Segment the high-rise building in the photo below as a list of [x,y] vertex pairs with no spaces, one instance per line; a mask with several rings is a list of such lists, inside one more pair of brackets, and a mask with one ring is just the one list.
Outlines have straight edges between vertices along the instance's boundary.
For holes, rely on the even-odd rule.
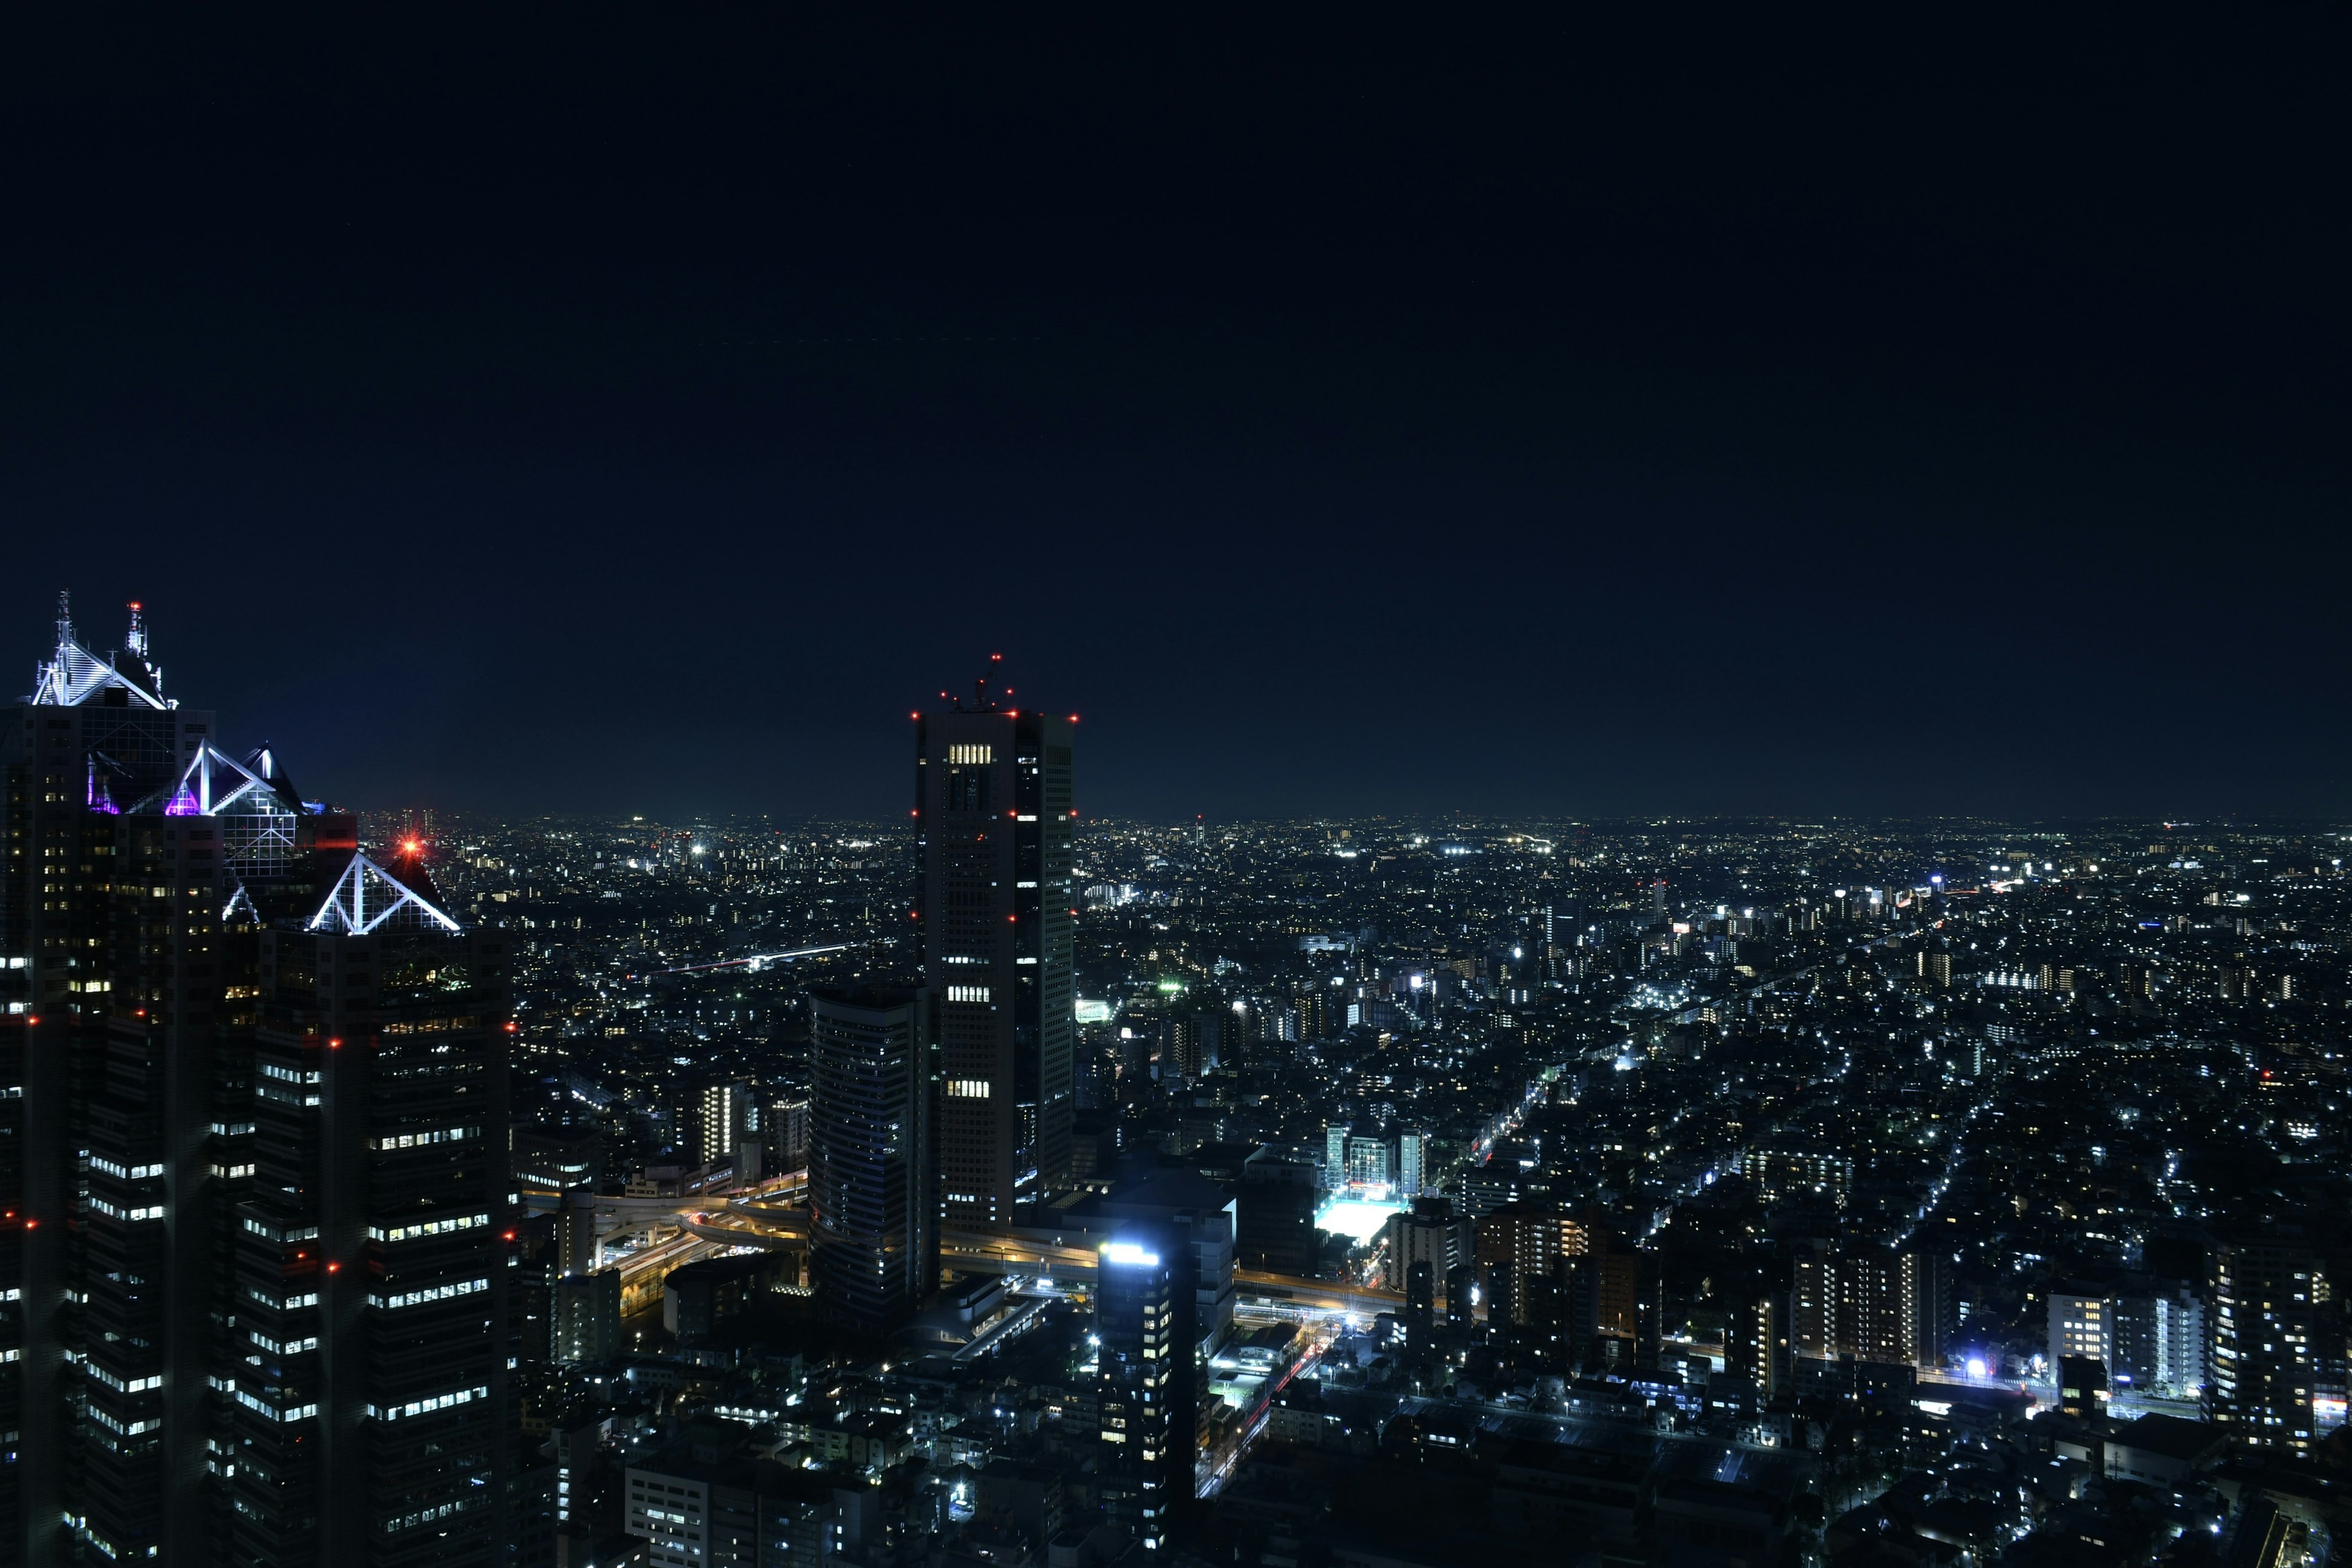
[[[456,1529],[453,1511],[402,1527],[384,1501],[435,1495],[496,1530],[506,1499],[504,1214],[507,1206],[503,941],[459,933],[411,852],[387,868],[359,856],[352,818],[301,801],[267,745],[236,757],[215,747],[212,716],[165,699],[137,605],[123,647],[102,659],[83,647],[61,605],[56,647],[26,700],[0,720],[0,763],[12,858],[0,888],[8,1016],[32,1035],[23,1065],[21,1189],[6,1194],[21,1256],[21,1341],[5,1373],[23,1377],[22,1438],[0,1481],[21,1489],[4,1557],[42,1565],[76,1556],[158,1563],[303,1562],[334,1550],[391,1563]],[[421,1342],[431,1382],[465,1373],[489,1394],[455,1425],[388,1426]],[[367,1232],[465,1199],[483,1224],[427,1248],[393,1248]],[[303,1502],[329,1475],[357,1479],[331,1510]],[[375,1301],[450,1285],[401,1317]],[[410,1068],[425,1041],[436,1053],[428,1087]],[[334,1070],[310,1061],[331,1038]]]
[[1106,1448],[1101,1489],[1107,1510],[1126,1523],[1149,1550],[1166,1544],[1172,1511],[1192,1496],[1196,1409],[1192,1247],[1181,1235],[1142,1223],[1101,1246],[1096,1308],[1098,1349],[1100,1437]]
[[1418,1131],[1404,1131],[1397,1137],[1396,1184],[1399,1196],[1409,1202],[1420,1196],[1424,1190],[1425,1177],[1424,1163],[1426,1137]]
[[1208,1068],[1203,1048],[1202,1020],[1199,1014],[1187,1010],[1171,1014],[1162,1020],[1163,1035],[1160,1054],[1160,1081],[1171,1086],[1187,1086],[1201,1079]]
[[1271,1274],[1312,1275],[1318,1244],[1315,1229],[1315,1167],[1301,1160],[1285,1160],[1262,1149],[1243,1164],[1241,1184],[1234,1190],[1234,1249],[1236,1259],[1244,1268],[1260,1268]]
[[[145,843],[156,860],[135,870],[141,887],[161,889],[160,911],[121,925],[141,958],[168,961],[211,941],[223,845],[206,822],[202,859],[159,815],[211,728],[211,716],[164,699],[136,606],[124,647],[103,659],[81,646],[61,594],[53,657],[38,668],[34,692],[0,721],[9,859],[0,890],[0,951],[7,954],[8,1012],[23,1027],[21,1185],[5,1206],[20,1215],[21,1362],[0,1373],[22,1387],[0,1488],[15,1484],[24,1560],[54,1563],[94,1530],[110,1555],[143,1556],[170,1532],[202,1530],[205,1384],[211,1369],[207,1267],[165,1271],[167,1262],[200,1260],[213,1234],[209,1151],[184,1129],[211,1124],[213,1008],[148,1008],[131,988],[113,994],[122,873],[123,808],[145,804]],[[94,1258],[99,1270],[137,1279],[91,1300],[85,1286]],[[103,1104],[101,1139],[87,1142],[93,1110]],[[87,1195],[79,1169],[85,1146],[95,1162]],[[94,1361],[84,1352],[94,1321],[101,1350]],[[101,1228],[79,1247],[72,1240],[90,1222]]]
[[1591,1240],[1579,1222],[1543,1205],[1511,1203],[1494,1209],[1476,1219],[1475,1237],[1476,1262],[1486,1281],[1485,1292],[1490,1321],[1502,1318],[1525,1325],[1529,1320],[1530,1306],[1545,1282],[1557,1282],[1561,1276],[1561,1260],[1584,1255]]
[[1730,1315],[1727,1324],[1726,1351],[1727,1371],[1752,1381],[1760,1398],[1768,1400],[1794,1387],[1790,1333],[1791,1297],[1788,1291],[1777,1291],[1753,1298]]
[[752,1084],[743,1080],[720,1080],[704,1085],[699,1097],[698,1123],[698,1158],[706,1165],[735,1160],[739,1146],[757,1141],[759,1133],[759,1105]]
[[1346,1152],[1346,1177],[1353,1184],[1385,1186],[1391,1182],[1393,1168],[1391,1161],[1395,1152],[1389,1140],[1375,1135],[1353,1135],[1349,1138]]
[[806,1093],[793,1092],[772,1100],[761,1114],[761,1125],[769,1167],[777,1172],[791,1172],[804,1169],[808,1155],[810,1131],[810,1100]]
[[877,987],[814,990],[811,1064],[813,1079],[809,1173],[814,1284],[822,1310],[832,1320],[866,1332],[883,1332],[903,1322],[938,1282],[938,1190],[931,1159],[934,1092],[926,1063],[927,1003],[921,993]]
[[2204,1400],[2208,1419],[2229,1427],[2247,1445],[2308,1449],[2317,1437],[2314,1398],[2319,1373],[2316,1331],[2323,1281],[2317,1255],[2309,1246],[2290,1238],[2263,1236],[2226,1243],[2214,1253],[2211,1367]]
[[1153,1233],[1186,1251],[1185,1275],[1192,1282],[1193,1303],[1190,1318],[1197,1334],[1196,1353],[1202,1363],[1221,1347],[1232,1326],[1237,1294],[1235,1282],[1236,1200],[1227,1188],[1185,1167],[1164,1165],[1101,1196],[1095,1207],[1107,1217],[1152,1227]]
[[1897,1254],[1882,1248],[1858,1247],[1841,1249],[1820,1247],[1801,1256],[1795,1263],[1789,1330],[1795,1357],[1829,1362],[1849,1357],[1858,1362],[1941,1367],[1951,1330],[1951,1303],[1947,1274],[1937,1255],[1918,1251]]
[[621,1317],[622,1277],[617,1267],[583,1273],[561,1275],[554,1283],[551,1295],[550,1359],[560,1363],[599,1363],[618,1355],[622,1342]]
[[557,1273],[549,1289],[548,1359],[559,1363],[600,1363],[619,1353],[622,1275],[617,1268],[600,1268],[601,1249],[595,1229],[594,1194],[586,1186],[567,1189],[556,1217],[554,1258]]
[[2063,1358],[2071,1357],[2109,1362],[2113,1356],[2112,1339],[2116,1322],[2111,1301],[2104,1291],[2053,1290],[2049,1297],[2047,1360],[2053,1372]]
[[1451,1201],[1440,1194],[1417,1198],[1410,1211],[1391,1215],[1385,1226],[1388,1265],[1391,1283],[1408,1279],[1412,1264],[1424,1261],[1431,1266],[1433,1281],[1445,1281],[1458,1267],[1475,1263],[1479,1222],[1454,1214]]
[[982,680],[971,702],[918,719],[916,805],[922,868],[918,905],[926,979],[935,1002],[939,1074],[943,1081],[937,1141],[942,1205],[950,1223],[1000,1224],[1012,1220],[1015,1207],[1067,1179],[1071,1119],[1075,1110],[1072,842],[1072,725],[1068,720],[1002,702]]
[[464,931],[444,911],[420,867],[401,864],[402,877],[357,853],[301,929],[265,929],[259,940],[260,1023],[254,1044],[255,1171],[250,1194],[237,1206],[232,1470],[231,1558],[253,1563],[493,1563],[508,1532],[509,1475],[515,1455],[504,1346],[512,1195],[506,1166],[508,950],[502,932]]

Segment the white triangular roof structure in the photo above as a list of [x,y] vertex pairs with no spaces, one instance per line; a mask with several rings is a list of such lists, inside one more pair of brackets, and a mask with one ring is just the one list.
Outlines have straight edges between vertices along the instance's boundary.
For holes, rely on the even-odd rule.
[[[110,688],[121,688],[145,706],[162,710],[175,706],[148,690],[79,644],[61,593],[58,627],[58,643],[52,660],[37,665],[36,689],[27,700],[34,705],[79,707]],[[143,647],[144,637],[134,613],[133,637]]]
[[261,923],[260,918],[243,882],[239,881],[229,900],[221,911],[220,921],[225,926],[241,921],[257,926]]
[[307,931],[366,935],[389,926],[395,930],[436,929],[454,933],[462,929],[456,920],[392,876],[362,853],[355,853],[326,900],[306,926]]
[[171,816],[219,816],[234,810],[242,815],[291,816],[270,781],[207,742],[201,745],[172,793],[163,814]]

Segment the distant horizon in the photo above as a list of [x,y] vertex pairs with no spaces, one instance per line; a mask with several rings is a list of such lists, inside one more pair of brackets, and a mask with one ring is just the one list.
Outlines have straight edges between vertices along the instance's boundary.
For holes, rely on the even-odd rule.
[[[1265,826],[1299,826],[1383,822],[1411,826],[1450,826],[1466,831],[1509,831],[1515,826],[1571,827],[1611,834],[1686,826],[1827,828],[1841,826],[1946,827],[1975,824],[2001,828],[2056,832],[2099,827],[2147,829],[2162,832],[2352,828],[2352,817],[2262,816],[2189,819],[2133,815],[2035,817],[1975,813],[1932,816],[1845,814],[1802,816],[1737,813],[1608,816],[1558,816],[1537,814],[1462,814],[1368,811],[1349,814],[1171,817],[1114,813],[1082,814],[1079,822],[1160,827]],[[411,802],[404,805],[334,806],[363,816],[393,816],[426,810],[514,822],[542,819],[626,823],[636,818],[654,827],[699,822],[800,822],[904,828],[908,824],[895,817],[826,812],[645,812],[530,808],[512,812]]]

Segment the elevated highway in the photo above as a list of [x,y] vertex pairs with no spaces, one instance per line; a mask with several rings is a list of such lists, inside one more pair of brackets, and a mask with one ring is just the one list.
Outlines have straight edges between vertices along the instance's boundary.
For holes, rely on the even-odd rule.
[[[736,1248],[801,1252],[810,1246],[805,1172],[792,1172],[744,1191],[677,1197],[598,1196],[593,1200],[598,1235],[598,1267],[616,1264],[622,1270],[625,1312],[658,1303],[661,1279],[675,1267]],[[1074,1285],[1092,1284],[1098,1273],[1094,1243],[1044,1237],[1017,1226],[949,1226],[941,1231],[941,1262],[966,1273],[1046,1277]],[[1405,1299],[1400,1291],[1239,1268],[1234,1277],[1242,1294],[1302,1310],[1371,1316],[1402,1309]],[[536,1192],[525,1194],[526,1206],[545,1213],[562,1206],[562,1193]],[[613,1253],[613,1243],[642,1236],[643,1245]]]

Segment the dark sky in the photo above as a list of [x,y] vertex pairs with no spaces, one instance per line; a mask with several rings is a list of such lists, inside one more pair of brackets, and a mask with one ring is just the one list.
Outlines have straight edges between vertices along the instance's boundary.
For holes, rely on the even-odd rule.
[[59,585],[110,642],[124,598],[144,597],[173,689],[287,754],[305,789],[358,805],[898,815],[908,792],[907,712],[1003,650],[1016,692],[1083,715],[1079,804],[1091,814],[1634,813],[2352,814],[2346,607],[2352,24],[2344,6],[1530,7],[1510,16],[1013,7],[939,22],[859,6],[499,8],[454,27],[285,14],[23,16],[0,60],[1,649],[26,688]]

